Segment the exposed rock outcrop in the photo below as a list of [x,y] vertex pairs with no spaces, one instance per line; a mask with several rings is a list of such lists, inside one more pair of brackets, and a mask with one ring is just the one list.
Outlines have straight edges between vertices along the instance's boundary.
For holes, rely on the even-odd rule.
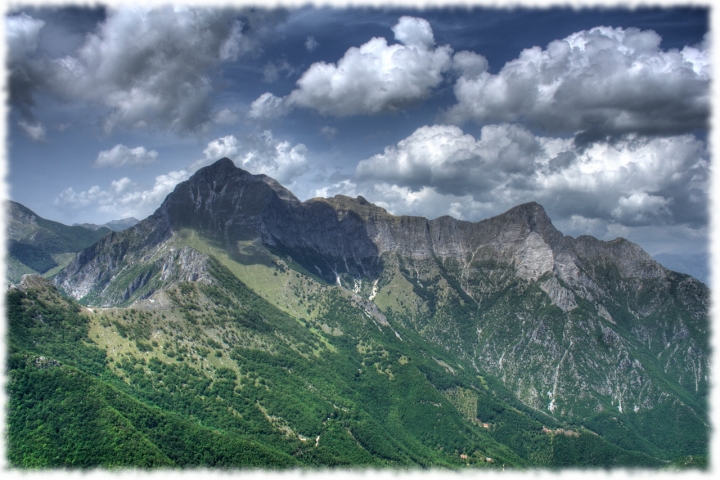
[[[383,271],[384,256],[390,254],[417,261],[446,262],[470,268],[472,262],[492,261],[514,266],[516,276],[530,283],[546,274],[551,272],[575,292],[571,292],[555,283],[545,283],[543,287],[553,302],[566,311],[575,307],[575,294],[592,302],[609,294],[596,277],[611,268],[628,278],[663,278],[667,271],[636,245],[623,239],[605,242],[589,237],[564,237],[554,226],[541,205],[532,202],[518,206],[496,217],[473,223],[445,216],[430,221],[422,217],[395,216],[359,197],[355,199],[341,195],[328,199],[317,198],[302,202],[272,178],[262,175],[253,175],[235,166],[231,160],[223,159],[198,171],[188,180],[178,185],[153,215],[125,231],[112,233],[93,246],[81,252],[56,279],[56,284],[77,299],[92,294],[107,297],[107,288],[135,265],[159,261],[171,244],[170,240],[180,229],[191,229],[223,247],[232,255],[239,241],[254,241],[285,257],[290,257],[310,272],[317,273],[330,284],[337,283],[341,275],[377,280]],[[144,272],[127,281],[125,287],[135,292],[150,281],[149,272]],[[171,264],[157,264],[164,281]],[[202,278],[202,272],[193,269],[187,278]]]

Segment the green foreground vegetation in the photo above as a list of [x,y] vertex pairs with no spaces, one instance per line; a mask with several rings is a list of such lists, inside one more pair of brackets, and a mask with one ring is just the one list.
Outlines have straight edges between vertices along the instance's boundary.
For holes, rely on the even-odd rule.
[[[408,281],[406,276],[384,279],[377,301],[387,317],[358,308],[357,301],[347,290],[317,282],[301,269],[293,269],[266,253],[263,262],[245,266],[226,257],[210,260],[211,282],[183,282],[128,308],[90,309],[66,298],[41,279],[23,289],[13,289],[7,294],[8,336],[8,460],[14,468],[173,467],[271,468],[334,467],[523,469],[576,467],[707,468],[706,437],[690,430],[703,427],[671,404],[633,422],[621,415],[597,414],[582,425],[561,422],[519,401],[497,378],[481,368],[469,370],[457,352],[428,341],[441,318],[452,317],[462,337],[463,318],[478,315],[463,302],[437,298],[432,288]],[[669,445],[666,438],[653,439],[654,422],[669,422],[677,439],[698,439]],[[254,267],[253,281],[265,284],[263,297],[239,279]],[[408,300],[413,294],[426,300],[420,308]],[[403,295],[381,297],[393,289]],[[424,325],[415,325],[419,318],[431,319]],[[283,300],[289,288],[293,299]]]

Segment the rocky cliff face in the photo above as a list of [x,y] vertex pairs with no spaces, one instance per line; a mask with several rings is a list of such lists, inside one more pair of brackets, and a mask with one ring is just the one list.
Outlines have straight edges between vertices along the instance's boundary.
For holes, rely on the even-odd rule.
[[383,255],[392,254],[418,260],[434,258],[463,265],[473,261],[498,261],[514,265],[516,275],[526,280],[536,280],[549,271],[565,282],[598,293],[595,282],[582,267],[583,262],[598,259],[616,266],[623,277],[659,278],[664,275],[665,270],[637,246],[626,241],[602,242],[590,237],[571,238],[563,236],[553,225],[542,207],[535,203],[520,205],[499,216],[476,223],[461,221],[446,216],[431,221],[421,217],[394,216],[364,200],[340,196],[330,199],[313,199],[303,203],[273,179],[263,175],[252,175],[238,168],[227,158],[198,171],[190,180],[179,185],[152,216],[129,230],[111,235],[106,241],[81,255],[61,279],[62,286],[70,291],[87,291],[73,287],[72,283],[107,280],[107,275],[82,275],[78,270],[87,264],[93,270],[111,272],[125,255],[158,246],[181,228],[192,229],[222,244],[229,250],[235,249],[238,241],[256,241],[292,258],[310,272],[315,273],[330,283],[335,283],[341,274],[374,279],[382,273]]
[[[462,284],[465,293],[478,303],[492,291],[506,287],[517,279],[527,282],[542,281],[541,287],[552,303],[565,312],[573,311],[579,299],[590,302],[601,317],[612,318],[607,302],[614,303],[616,291],[634,292],[649,280],[668,290],[670,273],[637,246],[623,239],[606,242],[585,235],[575,239],[562,235],[554,226],[542,207],[534,202],[518,206],[501,215],[475,223],[457,220],[447,216],[432,220],[419,217],[395,216],[359,197],[355,199],[343,196],[301,202],[289,191],[268,176],[251,174],[237,167],[228,159],[224,159],[198,171],[191,179],[178,185],[154,214],[130,229],[110,234],[100,242],[81,252],[57,278],[56,283],[76,298],[104,298],[112,283],[124,279],[140,265],[157,261],[171,250],[173,237],[182,229],[190,229],[220,245],[230,253],[238,250],[238,242],[249,241],[256,242],[293,261],[332,284],[366,279],[368,285],[382,277],[387,259],[398,257],[433,270],[436,263]],[[629,310],[646,316],[663,302],[657,296],[641,305],[626,296]],[[501,283],[491,286],[483,271],[490,263],[509,272]],[[101,303],[112,303],[132,296],[134,285],[144,284],[141,280],[131,279],[129,285],[122,285],[123,295]]]
[[[612,415],[633,413],[624,434],[637,435],[664,415],[690,416],[696,428],[707,428],[704,399],[708,389],[708,326],[709,290],[694,278],[666,270],[636,245],[623,239],[606,242],[587,236],[571,238],[556,230],[543,208],[536,203],[520,205],[503,214],[476,223],[446,217],[429,220],[421,217],[395,216],[359,197],[317,198],[302,202],[271,178],[247,173],[224,158],[176,187],[152,216],[123,232],[113,233],[79,254],[54,282],[69,294],[88,303],[107,306],[129,304],[182,281],[213,282],[207,270],[207,256],[177,242],[181,232],[189,229],[231,258],[239,258],[248,242],[269,253],[284,270],[289,263],[324,280],[314,286],[316,292],[338,284],[343,291],[352,290],[353,305],[379,325],[390,326],[399,338],[411,331],[466,362],[467,367],[496,376],[529,407],[575,422],[593,423],[601,430]],[[310,302],[303,292],[284,291],[277,306],[285,307],[289,294]],[[347,326],[324,323],[322,328],[341,333]],[[308,314],[317,306],[299,301]]]

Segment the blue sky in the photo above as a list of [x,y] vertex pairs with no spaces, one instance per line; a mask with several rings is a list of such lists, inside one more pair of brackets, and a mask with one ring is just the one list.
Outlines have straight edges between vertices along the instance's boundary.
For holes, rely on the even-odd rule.
[[572,236],[588,234],[607,240],[622,236],[640,244],[650,253],[707,251],[710,160],[707,143],[710,108],[709,8],[701,7],[619,9],[365,8],[144,8],[127,4],[110,8],[67,7],[19,8],[6,14],[10,96],[6,148],[9,196],[42,216],[66,223],[101,223],[131,215],[141,219],[152,213],[176,184],[200,168],[226,155],[247,171],[273,176],[303,200],[314,196],[360,195],[394,213],[434,217],[448,215],[476,222],[530,200],[542,203],[558,229]]

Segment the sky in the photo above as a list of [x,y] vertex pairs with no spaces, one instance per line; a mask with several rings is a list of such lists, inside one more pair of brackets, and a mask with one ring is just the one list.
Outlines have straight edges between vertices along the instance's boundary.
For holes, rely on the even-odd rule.
[[400,8],[296,7],[281,8],[153,6],[144,3],[94,7],[67,6],[18,7],[5,13],[9,107],[6,122],[7,196],[46,218],[66,223],[101,223],[130,216],[142,219],[153,213],[177,184],[221,157],[230,157],[238,167],[275,178],[302,200],[318,196],[359,195],[397,215],[443,216],[478,222],[531,200],[542,204],[556,227],[568,236],[591,235],[606,241],[621,236],[641,245],[649,253],[701,253],[709,251],[710,158],[709,149],[710,94],[709,7],[689,5],[628,9],[566,7],[501,9],[485,7]]

